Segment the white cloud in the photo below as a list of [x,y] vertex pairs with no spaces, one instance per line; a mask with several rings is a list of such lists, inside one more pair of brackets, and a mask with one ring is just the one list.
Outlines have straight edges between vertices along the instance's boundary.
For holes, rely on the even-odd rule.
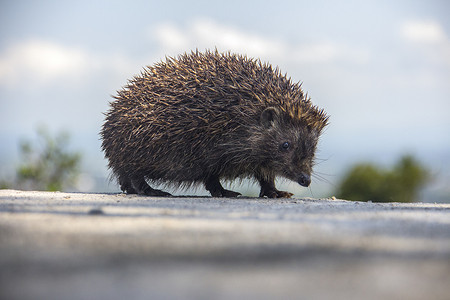
[[67,76],[73,78],[79,75],[87,69],[88,56],[83,50],[69,48],[48,42],[36,40],[32,40],[13,45],[0,55],[0,79],[3,83],[12,84],[30,80],[40,83],[44,83],[54,79]]
[[436,43],[445,42],[447,39],[446,35],[442,27],[436,22],[432,20],[422,21],[408,21],[402,24],[400,29],[402,37],[406,39],[413,42],[424,43]]
[[210,20],[200,19],[201,20],[196,20],[188,27],[194,43],[197,42],[207,47],[213,45],[221,49],[225,50],[229,49],[238,52],[248,53],[249,55],[257,57],[279,57],[285,55],[289,47],[282,41],[271,38],[266,38],[250,32],[245,32],[233,27],[218,24]]
[[421,50],[422,52],[428,60],[438,65],[446,64],[446,65],[450,66],[450,39],[440,24],[432,20],[415,20],[404,22],[400,27],[400,34],[403,39],[408,42],[411,43]]
[[[274,37],[261,35],[231,26],[225,25],[206,19],[195,19],[183,27],[170,23],[163,23],[156,26],[151,30],[152,37],[156,40],[161,53],[153,53],[150,58],[167,55],[176,55],[196,48],[200,50],[217,48],[221,51],[231,51],[244,54],[280,65],[295,64],[327,64],[342,60],[353,63],[365,63],[369,57],[367,52],[347,46],[327,41],[297,44]],[[22,86],[26,82],[28,86],[44,86],[62,82],[75,86],[85,82],[96,72],[114,74],[121,78],[128,77],[139,72],[139,68],[146,64],[152,64],[155,60],[143,61],[121,55],[104,53],[98,54],[90,52],[82,48],[76,48],[49,41],[33,39],[19,42],[11,45],[0,53],[0,85],[13,87]]]
[[189,23],[184,27],[180,27],[173,24],[166,23],[155,27],[151,31],[154,37],[163,49],[173,55],[178,53],[182,53],[188,49],[213,49],[217,47],[220,51],[231,51],[239,53],[247,54],[248,56],[260,58],[263,60],[294,63],[328,63],[339,60],[345,60],[349,62],[359,63],[365,63],[369,57],[369,52],[355,48],[326,41],[312,43],[296,44],[272,37],[263,36],[252,32],[244,31],[232,26],[225,25],[206,19],[197,19]]
[[286,45],[282,42],[269,39],[250,33],[241,31],[235,28],[222,25],[210,20],[202,19],[197,19],[187,25],[189,26],[182,28],[178,27],[174,24],[167,23],[161,24],[152,29],[151,33],[163,49],[171,53],[181,53],[189,49],[193,49],[197,48],[200,50],[217,48],[221,51],[230,50],[236,52],[245,53],[251,56],[260,57],[265,57],[282,56],[286,51]]
[[157,26],[153,32],[158,40],[160,41],[163,47],[171,49],[178,49],[187,47],[189,43],[189,38],[184,35],[177,27],[172,24],[168,23],[164,23]]
[[107,54],[97,55],[80,48],[75,48],[69,47],[56,43],[43,40],[29,40],[13,44],[0,53],[0,84],[15,87],[26,84],[28,86],[37,86],[48,85],[63,81],[70,84],[75,85],[88,79],[93,71],[108,72],[115,72],[128,75],[138,72],[134,70],[136,63],[120,55],[114,54]]

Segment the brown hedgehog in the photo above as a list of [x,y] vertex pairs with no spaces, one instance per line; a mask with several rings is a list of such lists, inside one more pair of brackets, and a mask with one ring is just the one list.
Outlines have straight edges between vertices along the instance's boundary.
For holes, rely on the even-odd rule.
[[220,181],[247,177],[256,179],[261,186],[260,197],[291,197],[292,193],[277,190],[274,183],[275,176],[280,176],[294,181],[305,187],[309,187],[317,142],[322,130],[327,124],[328,117],[324,111],[315,107],[301,89],[301,84],[295,83],[268,64],[236,54],[216,52],[201,53],[197,51],[171,58],[144,69],[139,76],[134,77],[114,98],[101,131],[102,147],[112,172],[118,179],[121,188],[125,193],[155,196],[171,196],[168,192],[151,188],[148,183],[167,183],[181,188],[202,182],[213,197],[235,197],[241,194],[223,188]]

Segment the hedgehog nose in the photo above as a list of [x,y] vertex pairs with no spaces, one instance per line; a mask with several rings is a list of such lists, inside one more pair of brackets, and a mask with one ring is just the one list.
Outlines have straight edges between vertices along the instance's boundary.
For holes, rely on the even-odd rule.
[[298,182],[301,186],[308,187],[310,185],[311,181],[310,175],[309,175],[305,173],[301,173],[299,178]]

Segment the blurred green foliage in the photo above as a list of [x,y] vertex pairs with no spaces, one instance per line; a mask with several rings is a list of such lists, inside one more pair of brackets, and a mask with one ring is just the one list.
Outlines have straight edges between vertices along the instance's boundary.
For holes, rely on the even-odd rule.
[[338,198],[357,201],[390,202],[412,202],[416,200],[419,192],[429,179],[429,173],[413,156],[407,155],[401,158],[391,169],[383,169],[371,164],[366,163],[358,164],[353,167],[347,172],[336,193]]
[[53,138],[44,126],[37,129],[37,138],[36,143],[26,139],[20,143],[20,163],[16,171],[15,183],[2,182],[1,188],[14,188],[26,190],[35,190],[58,191],[62,190],[73,185],[79,173],[79,167],[81,159],[81,154],[67,150],[67,146],[70,138],[68,134],[63,132],[58,134]]

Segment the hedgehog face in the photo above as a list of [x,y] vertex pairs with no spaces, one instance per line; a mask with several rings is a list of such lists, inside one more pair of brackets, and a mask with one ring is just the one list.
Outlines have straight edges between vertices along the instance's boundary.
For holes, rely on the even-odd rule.
[[265,131],[265,139],[264,144],[266,145],[264,150],[266,159],[265,163],[267,168],[275,175],[281,176],[294,181],[305,187],[309,186],[311,182],[311,175],[315,154],[317,144],[320,133],[318,130],[312,129],[304,124],[293,125],[293,121],[283,121],[277,111],[272,108],[265,109],[261,116],[261,123]]
[[296,182],[303,186],[308,187],[311,182],[311,174],[314,161],[316,147],[318,139],[318,134],[305,128],[300,127],[298,128],[290,128],[278,131],[272,136],[272,145],[278,144],[274,152],[272,166],[272,171],[277,175],[287,178]]
[[280,175],[297,182],[301,185],[307,187],[311,184],[311,175],[318,138],[318,134],[311,131],[298,129],[297,131],[290,133],[294,138],[293,145],[287,148],[284,142],[282,145],[281,150],[282,161],[284,162],[284,167],[281,171]]

